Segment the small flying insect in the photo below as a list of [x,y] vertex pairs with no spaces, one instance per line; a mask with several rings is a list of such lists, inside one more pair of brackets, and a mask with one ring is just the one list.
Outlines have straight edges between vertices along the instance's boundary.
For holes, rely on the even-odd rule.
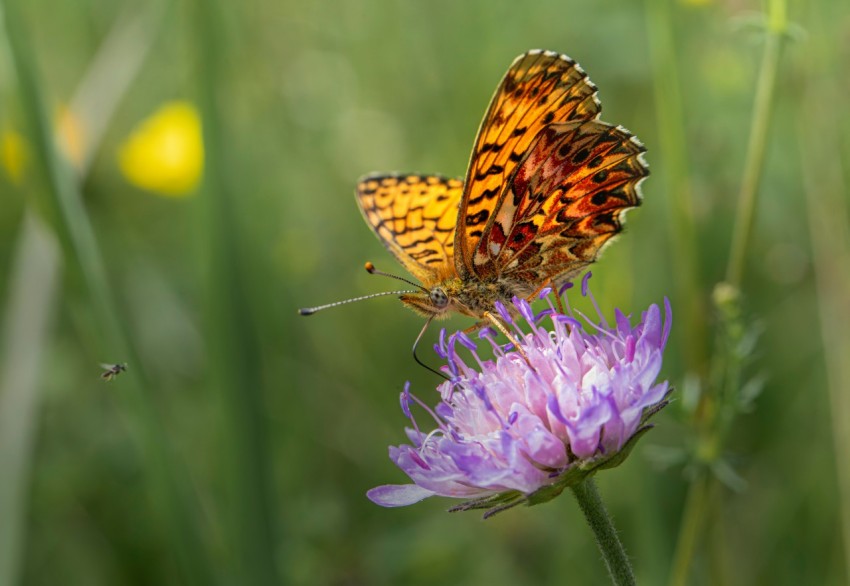
[[99,364],[104,370],[101,376],[105,381],[110,381],[116,376],[122,372],[127,371],[127,364],[125,363],[110,364],[104,363]]

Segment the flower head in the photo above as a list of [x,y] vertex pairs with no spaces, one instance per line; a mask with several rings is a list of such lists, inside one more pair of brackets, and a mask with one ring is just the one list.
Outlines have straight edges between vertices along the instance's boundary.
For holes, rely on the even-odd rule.
[[[369,491],[368,497],[380,506],[405,506],[434,495],[471,499],[453,509],[489,508],[488,515],[523,502],[534,504],[546,501],[600,469],[619,465],[648,426],[646,420],[665,405],[669,389],[667,381],[656,383],[671,322],[670,303],[665,299],[665,320],[658,305],[652,305],[642,314],[639,324],[632,326],[629,318],[617,309],[614,324],[609,325],[597,308],[598,322],[568,308],[564,314],[554,308],[552,290],[540,293],[550,306],[536,315],[527,301],[515,297],[513,311],[497,305],[501,319],[511,328],[518,346],[497,344],[489,327],[478,335],[492,347],[495,360],[481,358],[477,343],[463,332],[440,336],[436,351],[447,363],[442,369],[452,378],[438,387],[441,400],[433,410],[409,392],[409,383],[402,394],[402,409],[413,425],[406,431],[411,444],[390,447],[390,457],[415,484],[380,486]],[[412,401],[423,407],[437,424],[433,431],[422,431],[409,409]],[[582,284],[582,293],[588,295],[587,274]]]
[[191,194],[200,181],[203,172],[204,152],[200,115],[190,102],[177,101],[166,104],[137,126],[121,148],[119,159],[122,172],[133,185],[166,196],[179,197]]

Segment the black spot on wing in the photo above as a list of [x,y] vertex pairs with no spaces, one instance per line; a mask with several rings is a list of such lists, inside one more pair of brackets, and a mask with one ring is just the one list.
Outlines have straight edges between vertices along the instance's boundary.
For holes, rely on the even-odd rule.
[[489,210],[483,209],[473,214],[468,214],[466,217],[466,224],[469,226],[476,226],[485,223],[489,217]]
[[581,149],[574,154],[572,158],[572,164],[580,164],[584,162],[588,157],[590,153],[589,149],[585,147]]
[[485,179],[489,175],[494,175],[503,174],[504,170],[503,166],[499,165],[491,165],[488,169],[483,172],[476,173],[475,179],[479,181]]

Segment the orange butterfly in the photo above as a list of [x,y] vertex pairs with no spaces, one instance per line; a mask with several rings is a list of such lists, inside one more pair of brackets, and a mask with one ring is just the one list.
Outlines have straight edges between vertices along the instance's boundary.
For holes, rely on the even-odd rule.
[[598,121],[602,106],[596,97],[597,88],[574,60],[554,52],[535,50],[518,57],[507,71],[491,101],[475,141],[465,180],[432,175],[368,175],[357,186],[357,200],[365,219],[382,242],[422,284],[422,290],[403,293],[401,302],[430,319],[444,317],[451,311],[498,323],[492,316],[496,300],[508,304],[514,296],[529,298],[546,286],[561,286],[595,260],[604,244],[621,230],[625,211],[640,204],[639,182],[650,173],[641,155],[646,148],[624,128]]

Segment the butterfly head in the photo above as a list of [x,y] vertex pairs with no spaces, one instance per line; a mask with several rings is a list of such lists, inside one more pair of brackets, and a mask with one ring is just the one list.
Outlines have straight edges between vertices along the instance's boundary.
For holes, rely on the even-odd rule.
[[399,297],[401,301],[419,315],[428,318],[440,318],[445,317],[452,311],[468,314],[469,312],[458,300],[463,289],[463,284],[459,278],[451,278],[433,285],[426,283],[424,287],[402,277],[377,270],[371,262],[365,264],[367,272],[388,277],[414,285],[418,290],[403,292]]
[[452,301],[449,295],[442,286],[437,286],[428,290],[418,291],[405,294],[400,296],[401,301],[417,313],[426,317],[445,315],[444,314],[451,309]]
[[510,297],[498,296],[492,286],[484,284],[464,283],[459,277],[451,277],[427,289],[404,294],[400,296],[401,301],[417,313],[425,317],[445,318],[453,313],[465,315],[481,319],[487,309],[492,310],[493,302],[498,299],[510,299]]

